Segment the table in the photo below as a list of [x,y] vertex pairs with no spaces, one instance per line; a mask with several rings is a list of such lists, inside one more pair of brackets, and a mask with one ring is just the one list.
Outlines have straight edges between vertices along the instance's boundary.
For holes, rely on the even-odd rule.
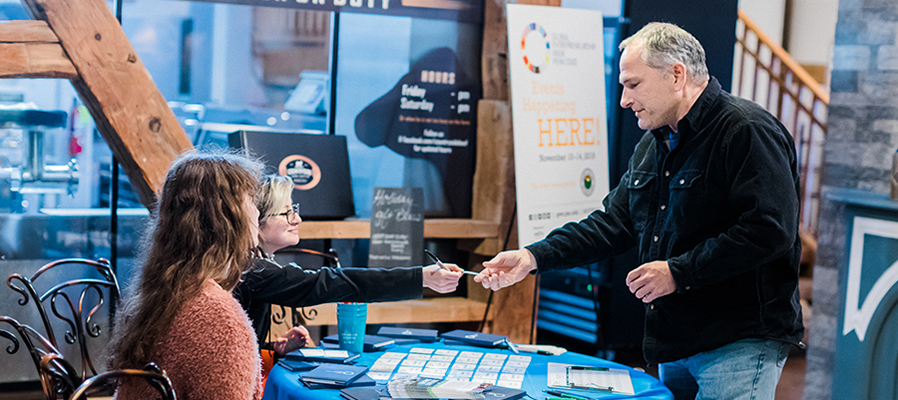
[[[613,393],[595,392],[589,396],[606,399],[644,399],[667,400],[673,398],[671,392],[657,379],[645,373],[610,361],[571,352],[556,356],[522,352],[519,354],[532,357],[523,379],[521,388],[534,398],[541,400],[548,396],[542,391],[547,388],[547,366],[549,362],[558,363],[621,368],[629,371],[635,392],[633,396]],[[339,390],[333,389],[308,390],[299,380],[299,372],[290,372],[276,364],[269,374],[265,388],[263,400],[333,399],[340,399]],[[460,353],[466,351],[486,353],[499,353],[510,356],[515,354],[510,350],[438,343],[421,343],[389,347],[385,351],[390,352],[408,353],[412,348],[443,349],[456,350]],[[372,365],[384,352],[366,352],[357,360],[356,365]],[[386,384],[382,380],[377,384]]]

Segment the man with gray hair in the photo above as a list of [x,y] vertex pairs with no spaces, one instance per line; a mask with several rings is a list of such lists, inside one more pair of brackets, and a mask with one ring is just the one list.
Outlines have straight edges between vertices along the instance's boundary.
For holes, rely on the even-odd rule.
[[494,290],[514,284],[533,272],[543,272],[598,262],[637,246],[640,265],[628,273],[626,281],[630,291],[646,305],[644,356],[649,363],[659,363],[660,378],[678,399],[772,399],[790,344],[800,346],[803,333],[798,291],[800,244],[798,235],[799,207],[799,178],[793,139],[779,121],[757,105],[724,92],[716,79],[708,75],[703,46],[687,32],[671,24],[651,23],[621,43],[620,83],[623,87],[620,105],[633,110],[646,134],[642,137],[618,186],[603,200],[604,210],[596,210],[583,220],[555,229],[544,239],[519,250],[503,252],[487,262],[475,280]]

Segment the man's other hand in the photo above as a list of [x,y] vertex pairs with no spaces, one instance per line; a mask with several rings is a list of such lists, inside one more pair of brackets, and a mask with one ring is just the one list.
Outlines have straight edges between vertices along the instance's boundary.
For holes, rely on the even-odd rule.
[[667,261],[654,261],[642,265],[633,270],[627,275],[626,282],[631,292],[639,299],[645,303],[649,303],[660,297],[673,293],[676,289],[676,285],[672,275]]

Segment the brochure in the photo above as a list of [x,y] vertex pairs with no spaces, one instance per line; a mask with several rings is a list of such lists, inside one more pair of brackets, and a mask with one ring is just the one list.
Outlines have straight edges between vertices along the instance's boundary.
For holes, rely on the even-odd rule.
[[554,363],[549,362],[547,368],[547,386],[555,388],[583,390],[588,391],[600,391],[631,395],[635,394],[631,377],[626,369]]

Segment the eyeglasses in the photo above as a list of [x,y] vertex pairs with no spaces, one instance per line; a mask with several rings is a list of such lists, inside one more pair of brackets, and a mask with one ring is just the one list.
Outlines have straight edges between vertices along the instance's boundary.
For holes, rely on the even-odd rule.
[[294,219],[299,219],[300,211],[300,205],[297,203],[292,205],[290,209],[284,212],[275,214],[268,214],[265,218],[269,217],[284,216],[288,222]]

